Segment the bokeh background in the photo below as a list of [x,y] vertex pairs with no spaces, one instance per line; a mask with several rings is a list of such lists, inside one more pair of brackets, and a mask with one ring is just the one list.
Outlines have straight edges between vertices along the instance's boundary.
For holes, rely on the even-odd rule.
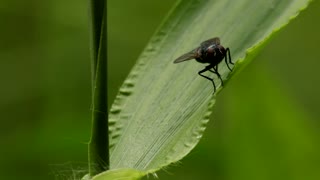
[[[90,69],[88,1],[38,0],[20,1],[0,1],[0,17],[1,21],[0,38],[0,179],[13,180],[18,179],[31,180],[56,179],[79,179],[87,170],[87,144],[90,134],[90,84]],[[250,179],[254,180],[285,179],[320,179],[320,120],[320,81],[319,74],[320,56],[319,51],[320,33],[320,1],[314,1],[309,8],[276,36],[250,65],[238,76],[232,79],[218,97],[214,113],[203,138],[195,149],[183,160],[157,173],[160,179],[176,180],[211,179],[227,180]],[[111,104],[119,88],[139,55],[159,24],[175,2],[171,0],[124,0],[120,1],[110,0],[108,4],[108,103]],[[143,179],[155,179],[152,175]]]

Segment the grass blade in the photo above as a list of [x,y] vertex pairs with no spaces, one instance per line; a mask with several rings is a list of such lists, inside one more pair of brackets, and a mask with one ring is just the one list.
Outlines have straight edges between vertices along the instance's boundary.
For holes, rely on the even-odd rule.
[[236,64],[231,74],[224,62],[219,65],[219,71],[226,85],[230,78],[237,74],[246,66],[271,38],[303,9],[309,4],[310,0],[280,1],[265,1],[261,0],[255,1],[248,0],[238,1],[225,1],[185,0],[178,3],[157,32],[153,37],[122,86],[110,111],[109,116],[110,140],[110,169],[131,168],[148,173],[153,172],[165,166],[178,161],[191,151],[201,138],[215,102],[215,97],[223,88],[217,78],[215,82],[218,88],[217,92],[212,96],[213,88],[211,83],[197,75],[198,70],[203,69],[203,65],[190,61],[179,64],[173,64],[173,60],[182,54],[191,50],[203,41],[216,36],[220,37],[222,45],[231,49],[232,57]]

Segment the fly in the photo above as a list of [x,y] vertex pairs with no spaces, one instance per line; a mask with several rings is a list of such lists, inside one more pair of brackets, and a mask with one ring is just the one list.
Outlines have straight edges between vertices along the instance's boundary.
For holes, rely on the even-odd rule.
[[178,63],[189,60],[195,59],[197,62],[202,63],[210,63],[204,69],[198,72],[199,75],[211,81],[214,87],[214,92],[216,91],[216,87],[214,82],[213,79],[202,74],[203,73],[207,71],[209,71],[217,75],[218,77],[221,81],[221,85],[223,86],[223,81],[218,71],[218,65],[224,58],[226,63],[229,70],[232,71],[232,70],[229,66],[229,64],[235,65],[234,64],[231,60],[230,50],[229,48],[225,48],[221,45],[220,44],[220,39],[219,37],[215,37],[205,41],[200,44],[200,46],[194,49],[189,52],[184,54],[176,59],[173,63]]

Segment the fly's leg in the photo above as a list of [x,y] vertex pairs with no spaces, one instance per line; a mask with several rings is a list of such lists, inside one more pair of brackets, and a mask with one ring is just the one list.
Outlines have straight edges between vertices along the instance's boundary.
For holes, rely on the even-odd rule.
[[220,74],[219,75],[218,69],[218,65],[217,65],[213,67],[213,70],[210,69],[209,71],[217,75],[221,82],[221,86],[223,86],[223,81]]
[[226,48],[226,52],[228,53],[229,59],[229,63],[233,65],[235,64],[232,62],[232,61],[230,53],[230,49],[228,48]]
[[229,63],[233,65],[234,65],[234,64],[231,59],[230,50],[229,48],[226,48],[225,61],[229,70],[231,71],[233,70],[229,67],[228,60],[228,56],[229,58]]
[[214,82],[213,79],[201,74],[202,73],[203,73],[209,70],[210,72],[211,70],[210,69],[213,67],[209,65],[210,66],[207,66],[202,70],[198,72],[199,75],[211,81],[213,85],[214,89],[214,93],[216,91],[216,87]]

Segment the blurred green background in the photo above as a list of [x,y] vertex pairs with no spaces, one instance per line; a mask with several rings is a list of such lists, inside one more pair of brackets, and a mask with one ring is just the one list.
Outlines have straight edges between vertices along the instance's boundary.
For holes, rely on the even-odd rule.
[[[24,1],[1,1],[0,16],[2,24],[0,30],[0,80],[1,84],[0,93],[0,179],[33,179],[79,179],[87,170],[87,144],[90,134],[90,100],[91,94],[90,69],[88,1],[36,0]],[[315,0],[307,10],[274,38],[254,61],[238,76],[232,79],[219,96],[214,113],[203,138],[195,149],[183,160],[157,173],[160,179],[177,179],[181,180],[206,179],[232,180],[245,179],[320,179],[320,124],[319,119],[320,95],[320,78],[318,70],[320,56],[318,50],[320,39],[320,2]],[[109,104],[110,106],[120,86],[146,44],[159,24],[175,2],[168,0],[142,0],[134,1],[128,0],[116,1],[108,1],[108,62]],[[155,179],[150,174],[149,179]]]

